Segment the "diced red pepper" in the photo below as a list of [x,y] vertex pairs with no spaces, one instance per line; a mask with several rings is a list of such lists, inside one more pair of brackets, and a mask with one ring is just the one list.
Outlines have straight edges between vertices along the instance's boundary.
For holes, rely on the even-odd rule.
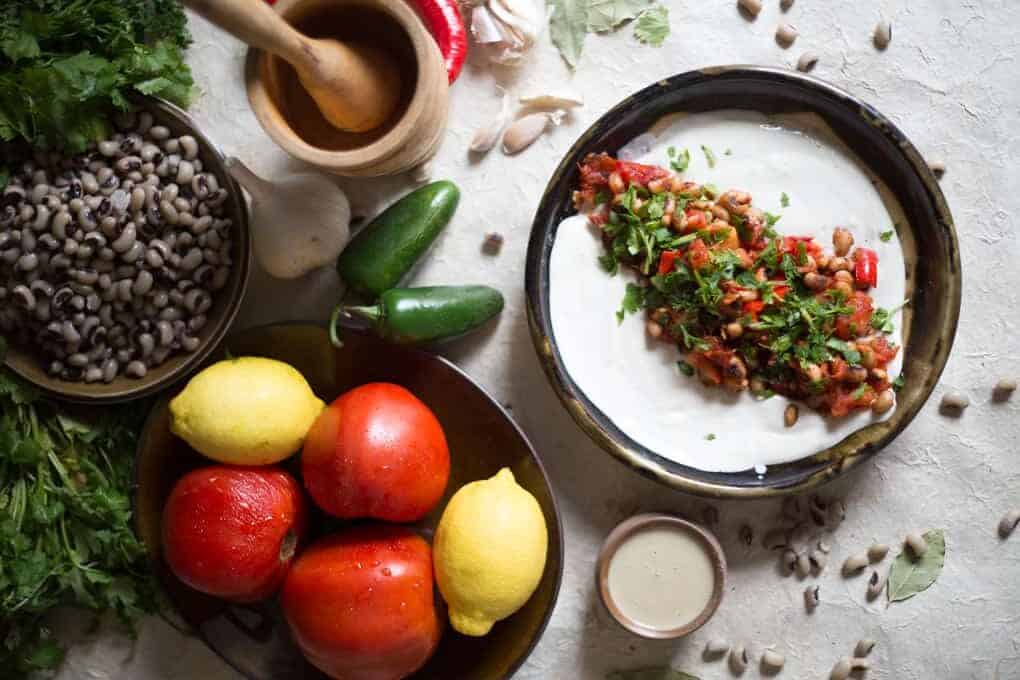
[[775,286],[773,289],[773,293],[776,298],[780,300],[783,300],[791,287],[783,285],[784,286]]
[[673,250],[671,251],[663,251],[660,257],[658,271],[659,275],[664,275],[673,272],[676,260],[683,254],[678,250]]
[[692,231],[704,229],[707,225],[707,221],[704,212],[693,209],[685,209],[685,215],[687,219],[687,231]]
[[877,253],[873,250],[866,248],[857,248],[854,253],[854,271],[855,285],[859,288],[865,289],[877,286],[878,268],[878,260]]

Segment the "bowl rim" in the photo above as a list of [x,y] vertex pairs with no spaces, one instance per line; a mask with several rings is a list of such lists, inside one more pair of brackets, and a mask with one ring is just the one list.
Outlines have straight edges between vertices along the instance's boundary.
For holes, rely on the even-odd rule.
[[[228,304],[220,321],[210,334],[194,352],[183,356],[179,364],[158,380],[148,381],[144,378],[137,379],[137,385],[111,394],[101,395],[71,394],[61,387],[52,386],[64,384],[58,380],[52,381],[53,385],[40,383],[4,356],[4,365],[21,378],[30,383],[47,397],[71,403],[94,405],[105,405],[121,403],[150,396],[170,386],[188,374],[211,354],[231,329],[245,297],[251,274],[251,257],[253,249],[249,208],[243,190],[226,168],[225,155],[220,148],[200,127],[193,117],[180,107],[162,98],[141,96],[136,99],[141,104],[140,109],[158,109],[181,122],[217,162],[228,185],[231,196],[238,203],[238,213],[243,223],[236,226],[239,249],[242,255],[234,264],[240,271],[237,297],[231,301],[224,298]],[[67,383],[75,385],[84,383]]]
[[[728,570],[725,554],[716,536],[706,528],[682,517],[667,513],[640,513],[620,522],[606,537],[599,552],[596,565],[596,587],[602,604],[618,624],[630,632],[647,639],[675,639],[684,637],[703,627],[716,612],[724,596]],[[660,629],[647,626],[628,616],[621,611],[613,599],[608,582],[609,565],[620,547],[629,537],[657,525],[661,525],[678,528],[695,538],[706,550],[712,563],[715,580],[710,598],[704,609],[690,622],[672,629]]]
[[[534,635],[518,658],[513,662],[504,678],[510,679],[528,659],[543,636],[557,605],[562,582],[566,559],[563,517],[553,484],[543,461],[527,434],[498,400],[493,397],[486,388],[452,361],[441,355],[411,346],[397,346],[402,350],[429,357],[440,362],[473,387],[495,407],[522,440],[536,465],[548,489],[558,537],[557,546],[560,557],[558,568],[554,571],[550,603]],[[141,470],[139,464],[144,437],[140,435],[135,453],[132,474],[133,483],[131,493],[132,527],[141,542],[143,533],[139,522],[138,501]],[[327,331],[327,322],[315,320],[288,320],[268,323],[234,331],[217,343],[217,348],[228,343],[233,336],[253,331],[292,326],[310,326]],[[201,629],[195,629],[184,621],[175,604],[171,600],[168,607],[181,621],[173,625],[182,624],[200,639],[204,645],[233,670],[248,680],[260,680],[247,675],[209,642],[208,638]],[[153,402],[144,420],[142,432],[148,429],[152,417],[157,407],[170,401],[172,394],[163,394]],[[158,576],[161,565],[158,559],[147,553],[147,560],[155,575],[158,587],[163,590],[162,581]],[[359,329],[347,329],[347,332],[359,332]]]
[[[956,335],[961,307],[961,269],[958,239],[947,201],[930,167],[910,140],[891,120],[854,95],[833,84],[815,77],[781,68],[737,64],[705,67],[665,77],[629,95],[592,123],[567,151],[553,172],[536,209],[527,250],[525,277],[526,308],[531,339],[545,374],[562,404],[577,424],[592,440],[616,459],[641,475],[681,491],[705,497],[743,499],[768,498],[805,492],[835,479],[868,460],[895,438],[911,423],[930,396],[946,364]],[[648,449],[635,442],[630,444],[607,431],[584,403],[585,396],[561,366],[549,320],[543,310],[548,302],[542,275],[546,233],[545,224],[552,219],[554,190],[583,150],[608,122],[626,115],[634,98],[651,98],[655,92],[680,91],[716,79],[752,79],[813,92],[868,122],[880,135],[888,140],[923,187],[931,210],[941,227],[948,245],[947,266],[950,272],[946,282],[948,296],[939,332],[943,339],[935,354],[935,360],[929,368],[930,377],[915,398],[906,404],[902,420],[874,441],[854,439],[864,430],[857,430],[824,451],[846,446],[848,450],[793,482],[744,486],[700,479],[687,473],[671,471],[647,455]]]

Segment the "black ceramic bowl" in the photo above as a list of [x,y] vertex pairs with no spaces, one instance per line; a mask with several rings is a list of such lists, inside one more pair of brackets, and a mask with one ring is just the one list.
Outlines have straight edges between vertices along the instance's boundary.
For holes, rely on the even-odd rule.
[[[247,330],[228,338],[222,347],[234,356],[265,356],[289,363],[303,374],[316,394],[328,403],[352,387],[374,381],[394,382],[409,389],[433,410],[443,427],[451,452],[451,473],[446,495],[431,514],[411,527],[429,538],[450,496],[465,483],[490,477],[508,466],[519,484],[537,499],[548,529],[547,562],[538,588],[520,610],[496,624],[486,637],[461,636],[445,623],[446,612],[440,612],[445,628],[440,645],[428,663],[411,677],[415,680],[495,680],[509,677],[523,664],[544,631],[556,601],[563,570],[563,537],[561,521],[547,476],[527,438],[495,400],[452,363],[433,354],[389,344],[353,331],[346,332],[344,349],[334,350],[322,325],[285,322]],[[244,677],[253,680],[326,680],[326,676],[307,663],[291,640],[276,602],[234,606],[188,588],[171,574],[161,556],[161,525],[163,505],[175,482],[192,468],[212,464],[169,431],[168,395],[152,409],[141,436],[136,461],[135,521],[161,582],[177,613],[209,646]],[[317,512],[311,528],[316,535],[336,529],[336,522]]]
[[[743,66],[721,66],[689,72],[661,80],[621,102],[590,127],[570,149],[550,179],[535,216],[527,255],[526,288],[531,335],[545,372],[568,411],[585,432],[604,449],[637,472],[677,489],[706,496],[748,498],[800,492],[832,479],[877,453],[909,424],[930,395],[944,367],[954,339],[961,299],[959,249],[949,208],[933,174],[917,150],[892,122],[848,93],[818,79],[784,70]],[[904,386],[898,395],[898,406],[890,419],[867,426],[830,448],[794,462],[772,466],[763,478],[751,470],[734,473],[709,472],[678,464],[635,442],[592,403],[567,374],[552,331],[549,306],[549,259],[559,222],[574,213],[570,196],[578,181],[578,164],[589,152],[614,152],[669,113],[748,109],[767,114],[808,112],[818,115],[867,167],[885,183],[903,207],[908,222],[899,226],[905,251],[907,295],[912,301],[904,316]]]

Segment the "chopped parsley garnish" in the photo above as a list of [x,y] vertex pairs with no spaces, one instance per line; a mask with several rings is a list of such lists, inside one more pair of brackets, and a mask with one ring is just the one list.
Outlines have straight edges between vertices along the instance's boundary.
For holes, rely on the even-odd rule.
[[595,196],[595,201],[596,205],[607,204],[612,200],[612,195],[607,189],[603,188],[599,189]]
[[693,367],[685,361],[678,361],[677,364],[678,370],[685,375],[689,377],[693,376],[695,371]]
[[847,342],[835,337],[831,337],[826,341],[826,346],[839,352],[850,365],[858,365],[861,360],[861,353],[855,349],[852,349]]
[[703,152],[709,167],[710,168],[714,168],[716,164],[717,160],[715,155],[711,148],[705,145],[701,145],[701,149]]
[[884,242],[889,242],[895,234],[895,230],[888,230],[880,234],[880,240]]
[[896,330],[892,320],[893,315],[907,304],[910,300],[906,300],[892,309],[876,308],[872,315],[871,324],[874,329],[883,333],[890,334]]
[[690,151],[684,148],[681,152],[677,152],[676,148],[671,146],[667,150],[667,154],[671,169],[678,173],[683,173],[688,169],[690,161]]
[[729,156],[730,156],[734,153],[733,152],[731,148],[727,148],[724,152],[724,155]]
[[708,441],[713,441],[716,439],[716,435],[713,433],[709,433],[705,435],[705,439]]
[[892,387],[894,391],[899,392],[903,387],[905,382],[903,374],[901,374],[896,377],[892,383]]
[[598,258],[599,263],[606,272],[612,276],[615,276],[618,270],[618,263],[613,253],[609,252],[602,255]]
[[622,323],[627,313],[635,313],[641,309],[644,303],[645,295],[645,289],[633,283],[628,283],[625,294],[620,307],[616,314],[618,323]]
[[851,395],[854,400],[858,400],[863,397],[868,387],[867,383],[863,383],[857,387]]
[[790,201],[788,194],[786,192],[782,192],[780,199],[781,206],[784,208],[789,207]]

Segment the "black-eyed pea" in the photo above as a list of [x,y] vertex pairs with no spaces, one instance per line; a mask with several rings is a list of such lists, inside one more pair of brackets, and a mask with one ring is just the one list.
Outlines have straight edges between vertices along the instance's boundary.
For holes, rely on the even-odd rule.
[[868,656],[874,648],[876,641],[872,639],[860,639],[855,646],[854,654],[855,658],[863,658]]
[[842,570],[844,576],[853,576],[859,574],[869,563],[868,557],[865,553],[848,557],[844,562]]
[[928,551],[928,546],[926,541],[920,532],[909,532],[903,541],[915,560],[920,559]]

